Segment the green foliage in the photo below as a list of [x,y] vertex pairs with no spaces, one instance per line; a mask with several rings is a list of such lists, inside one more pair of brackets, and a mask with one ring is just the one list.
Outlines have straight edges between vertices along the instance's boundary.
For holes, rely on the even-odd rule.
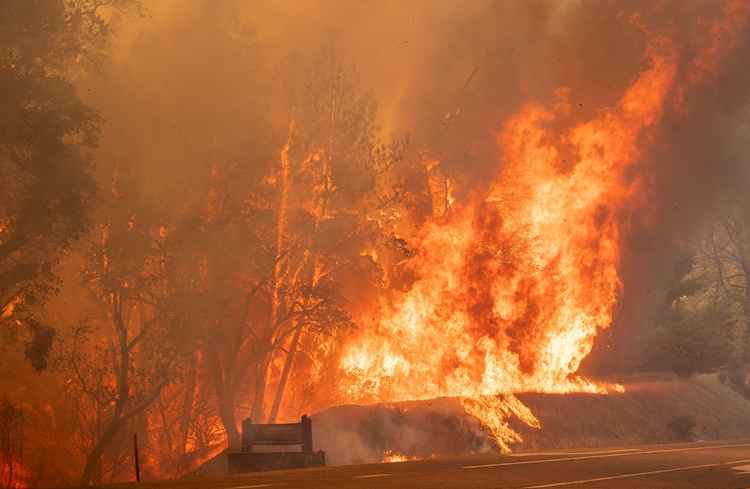
[[671,314],[665,318],[660,327],[661,339],[663,343],[659,361],[662,366],[680,375],[689,376],[696,373],[711,371],[715,370],[726,363],[730,352],[730,338],[728,334],[728,322],[721,308],[708,306],[697,310],[690,310],[683,304],[677,304]]
[[653,347],[653,356],[649,361],[648,367],[659,370],[669,370],[683,376],[688,376],[702,372],[714,371],[726,364],[732,350],[732,326],[735,320],[732,315],[730,305],[707,294],[707,279],[696,268],[696,260],[688,250],[676,261],[672,277],[664,294],[663,304],[657,315],[656,328],[652,340],[657,344]]

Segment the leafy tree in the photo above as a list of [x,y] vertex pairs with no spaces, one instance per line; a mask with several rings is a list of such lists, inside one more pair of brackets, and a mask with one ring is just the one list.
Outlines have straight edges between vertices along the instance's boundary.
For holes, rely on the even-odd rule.
[[[371,257],[363,254],[363,249],[373,247],[382,232],[375,223],[384,219],[378,214],[393,193],[381,192],[378,181],[402,152],[404,141],[385,144],[378,141],[373,99],[359,89],[354,71],[340,62],[339,57],[319,54],[287,64],[284,79],[297,79],[297,84],[287,88],[275,102],[275,108],[287,106],[291,121],[286,127],[286,141],[278,141],[269,148],[271,165],[253,161],[215,164],[200,196],[175,227],[174,234],[185,245],[172,255],[170,269],[193,319],[192,325],[230,446],[239,445],[237,413],[247,413],[257,422],[277,419],[282,411],[286,384],[314,358],[326,341],[353,324],[348,307],[353,294],[343,292],[346,281],[363,285],[366,275],[349,277],[342,271],[373,263]],[[243,403],[252,400],[249,410]]]
[[[110,203],[99,211],[99,233],[93,233],[82,276],[95,310],[80,327],[76,328],[64,353],[61,364],[63,371],[72,379],[68,387],[75,401],[81,403],[83,414],[82,424],[90,433],[85,465],[81,477],[81,485],[100,483],[104,475],[103,457],[123,434],[126,427],[149,410],[159,397],[163,389],[178,378],[180,359],[187,346],[181,333],[188,318],[174,299],[165,269],[167,246],[166,229],[158,224],[157,216],[135,193],[121,192],[119,185],[115,185]],[[112,462],[109,471],[115,476],[118,463]],[[121,452],[115,450],[111,458],[116,461]]]
[[699,267],[699,259],[693,249],[681,249],[670,279],[667,284],[661,306],[658,310],[655,320],[655,329],[649,340],[651,351],[651,358],[646,362],[649,368],[669,370],[681,375],[689,376],[695,373],[713,371],[726,364],[731,346],[731,332],[732,318],[726,303],[712,297],[707,288],[708,280]]
[[24,442],[23,431],[24,414],[19,407],[15,406],[5,397],[0,397],[0,488],[7,489],[13,489],[24,486],[23,475],[20,470],[22,466],[23,456],[23,446]]
[[[277,257],[285,254],[284,241],[301,244],[302,252],[297,258],[292,254],[281,263],[281,273],[274,276],[274,286],[284,291],[279,310],[290,310],[299,300],[295,293],[311,294],[301,302],[318,305],[325,296],[333,307],[317,318],[293,317],[289,325],[290,336],[279,341],[272,320],[266,333],[279,342],[266,351],[268,365],[275,361],[277,351],[281,360],[268,420],[273,423],[279,415],[285,390],[298,350],[312,360],[311,351],[321,346],[317,340],[320,334],[329,335],[341,327],[351,324],[345,302],[354,299],[354,295],[334,291],[345,289],[344,271],[372,260],[364,251],[374,249],[385,230],[372,223],[383,220],[382,212],[398,197],[398,193],[384,186],[385,177],[405,152],[407,139],[396,139],[388,143],[382,141],[375,120],[376,104],[372,96],[361,89],[356,69],[345,61],[332,43],[323,43],[322,47],[307,58],[293,58],[288,79],[293,80],[286,93],[291,121],[285,153],[280,158],[283,167],[285,157],[291,173],[287,182],[294,196],[290,224],[286,229],[276,228],[282,239],[277,241]],[[254,418],[265,419],[264,395],[268,372],[263,364],[257,372],[253,413]],[[361,276],[358,286],[368,289],[366,276]],[[279,204],[277,215],[277,223],[285,209]]]
[[700,236],[698,240],[696,270],[705,279],[705,295],[722,313],[727,319],[727,328],[725,332],[730,342],[726,360],[730,382],[745,395],[750,396],[750,388],[747,384],[745,363],[748,357],[750,334],[750,201],[741,186],[741,180],[727,187],[715,210],[714,214]]
[[86,229],[95,186],[90,165],[83,152],[97,141],[99,118],[93,110],[82,103],[67,76],[72,65],[86,59],[93,61],[99,59],[107,37],[106,24],[101,16],[105,7],[125,8],[131,2],[124,0],[1,0],[0,5],[0,105],[3,109],[0,119],[0,192],[4,196],[0,208],[0,328],[5,342],[23,336],[28,342],[26,356],[38,370],[45,369],[54,331],[34,318],[36,307],[56,289],[55,266],[60,257]]

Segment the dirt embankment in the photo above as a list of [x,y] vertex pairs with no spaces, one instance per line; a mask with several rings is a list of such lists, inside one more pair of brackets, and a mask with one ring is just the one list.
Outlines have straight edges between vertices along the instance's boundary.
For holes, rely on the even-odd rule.
[[[512,446],[514,451],[520,451],[574,447],[578,448],[666,442],[689,439],[708,440],[750,438],[750,402],[720,381],[717,375],[707,375],[689,379],[655,375],[625,380],[626,393],[609,395],[572,394],[562,395],[540,394],[521,394],[516,396],[532,410],[541,423],[541,429],[530,428],[517,420],[510,419],[511,426],[522,436],[523,441]],[[426,401],[358,406],[338,406],[313,415],[314,438],[316,449],[326,450],[329,465],[377,462],[382,461],[385,454],[393,453],[422,458],[437,454],[456,454],[489,451],[494,447],[480,423],[466,414],[458,400],[449,398]]]

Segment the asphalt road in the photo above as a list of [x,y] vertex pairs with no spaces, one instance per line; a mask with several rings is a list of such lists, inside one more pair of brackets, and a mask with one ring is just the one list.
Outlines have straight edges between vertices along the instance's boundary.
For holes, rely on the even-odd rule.
[[471,456],[406,462],[258,473],[211,480],[185,480],[158,484],[153,487],[183,489],[262,489],[371,488],[434,489],[520,488],[531,489],[554,488],[592,489],[596,488],[615,489],[627,488],[642,489],[660,488],[671,489],[691,488],[698,489],[750,489],[750,441],[734,441],[721,443],[704,443],[614,448],[598,450],[582,450],[549,452],[532,454]]

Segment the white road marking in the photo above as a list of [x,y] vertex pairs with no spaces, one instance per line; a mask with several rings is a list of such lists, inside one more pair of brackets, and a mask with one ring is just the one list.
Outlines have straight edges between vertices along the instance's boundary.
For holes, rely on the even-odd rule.
[[620,453],[608,453],[597,455],[592,455],[573,457],[567,457],[537,460],[532,460],[500,463],[462,466],[463,469],[475,469],[492,468],[519,465],[537,464],[558,462],[586,460],[603,458],[620,457],[638,455],[647,455],[667,453],[717,449],[730,448],[750,447],[750,444],[740,444],[713,446],[706,446],[683,448],[628,452]]
[[268,484],[258,484],[254,485],[236,486],[225,489],[248,489],[261,488],[273,486],[274,484],[266,483]]
[[379,474],[370,474],[364,475],[354,476],[355,479],[360,479],[377,478],[386,477],[391,475],[392,474],[385,473],[381,473]]
[[750,459],[744,459],[729,462],[689,466],[669,469],[656,470],[652,471],[624,474],[583,480],[564,482],[553,483],[529,486],[524,487],[524,489],[540,489],[573,485],[585,484],[593,482],[598,482],[619,479],[631,478],[676,472],[718,467],[750,462]]
[[518,457],[543,456],[580,455],[585,455],[608,454],[613,453],[634,452],[640,449],[630,448],[628,449],[604,450],[588,451],[566,452],[536,452],[518,453],[514,453],[508,454],[512,457]]

